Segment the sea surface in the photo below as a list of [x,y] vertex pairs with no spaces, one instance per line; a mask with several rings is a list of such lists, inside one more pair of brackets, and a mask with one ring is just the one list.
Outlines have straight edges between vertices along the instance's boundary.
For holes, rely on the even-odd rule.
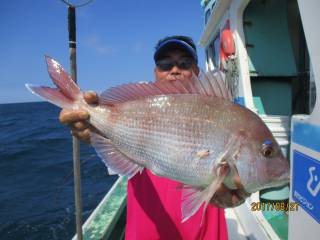
[[[69,129],[58,122],[59,109],[51,104],[44,102],[34,103],[0,104],[0,239],[71,239],[75,232],[74,193],[72,151],[72,144]],[[81,165],[83,221],[85,221],[110,188],[117,178],[116,176],[108,176],[105,166],[95,153],[92,147],[81,143]]]

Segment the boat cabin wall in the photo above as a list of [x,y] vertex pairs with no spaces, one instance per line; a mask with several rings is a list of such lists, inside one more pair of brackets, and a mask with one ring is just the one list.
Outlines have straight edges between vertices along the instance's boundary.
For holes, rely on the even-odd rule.
[[247,6],[243,15],[243,26],[245,38],[245,43],[248,56],[249,71],[253,101],[255,102],[259,114],[276,115],[310,114],[313,109],[315,101],[315,86],[310,69],[310,59],[302,25],[298,4],[296,0],[270,0],[266,1],[251,1]]
[[[227,81],[232,83],[232,88],[236,89],[234,96],[237,102],[260,114],[290,116],[294,114],[310,114],[314,108],[316,96],[316,86],[310,60],[297,0],[244,0],[224,1],[218,0],[206,8],[211,10],[200,43],[205,48],[206,56],[206,70],[214,70],[218,68],[224,68],[229,75]],[[227,21],[232,32],[236,51],[234,58],[222,66],[220,53],[221,53],[220,38],[222,30],[226,27]],[[231,71],[227,71],[230,66]]]

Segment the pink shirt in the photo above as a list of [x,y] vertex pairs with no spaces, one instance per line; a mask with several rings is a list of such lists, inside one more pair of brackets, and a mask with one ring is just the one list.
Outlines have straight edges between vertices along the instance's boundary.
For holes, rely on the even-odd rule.
[[177,190],[178,183],[172,180],[155,176],[148,170],[144,170],[142,174],[138,174],[131,179],[128,183],[127,208],[126,240],[147,240],[162,239],[169,240],[173,239],[194,240],[206,239],[215,240],[227,240],[227,231],[226,222],[223,209],[215,207],[210,203],[200,226],[202,214],[202,208],[185,222],[181,224],[181,190]]

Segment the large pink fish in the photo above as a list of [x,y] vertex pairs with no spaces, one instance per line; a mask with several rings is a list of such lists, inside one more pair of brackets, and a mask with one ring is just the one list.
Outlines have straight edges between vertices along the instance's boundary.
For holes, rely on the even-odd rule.
[[120,175],[125,175],[130,178],[146,167],[156,175],[172,179],[183,183],[182,190],[182,216],[184,221],[196,212],[204,202],[206,207],[213,195],[222,182],[231,188],[234,187],[231,180],[235,174],[239,174],[242,183],[247,191],[251,193],[266,188],[280,186],[289,183],[289,166],[272,134],[261,119],[251,111],[239,105],[232,103],[230,94],[219,75],[208,74],[198,78],[179,80],[168,82],[145,83],[127,84],[110,89],[101,94],[99,106],[90,106],[84,101],[82,92],[63,69],[61,65],[53,59],[46,57],[49,74],[57,88],[27,85],[29,90],[56,105],[68,109],[84,109],[90,113],[90,123],[100,131],[101,135],[91,133],[92,144],[98,154],[109,168]]

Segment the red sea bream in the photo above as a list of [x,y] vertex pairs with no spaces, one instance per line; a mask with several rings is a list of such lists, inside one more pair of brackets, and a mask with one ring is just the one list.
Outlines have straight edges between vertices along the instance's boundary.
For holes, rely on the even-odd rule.
[[29,90],[56,105],[68,109],[83,109],[90,113],[90,123],[101,132],[101,134],[91,133],[91,142],[99,156],[112,171],[130,178],[145,168],[149,169],[156,175],[172,179],[182,183],[182,217],[184,221],[196,212],[203,203],[207,205],[221,183],[225,183],[230,188],[234,187],[231,180],[234,174],[239,174],[242,183],[247,191],[251,193],[265,188],[280,186],[289,183],[289,166],[272,134],[261,119],[253,112],[231,101],[232,98],[219,73],[210,73],[188,79],[164,82],[127,84],[109,89],[99,96],[99,106],[90,106],[84,101],[82,93],[58,62],[46,56],[49,74],[57,88],[27,85]]

